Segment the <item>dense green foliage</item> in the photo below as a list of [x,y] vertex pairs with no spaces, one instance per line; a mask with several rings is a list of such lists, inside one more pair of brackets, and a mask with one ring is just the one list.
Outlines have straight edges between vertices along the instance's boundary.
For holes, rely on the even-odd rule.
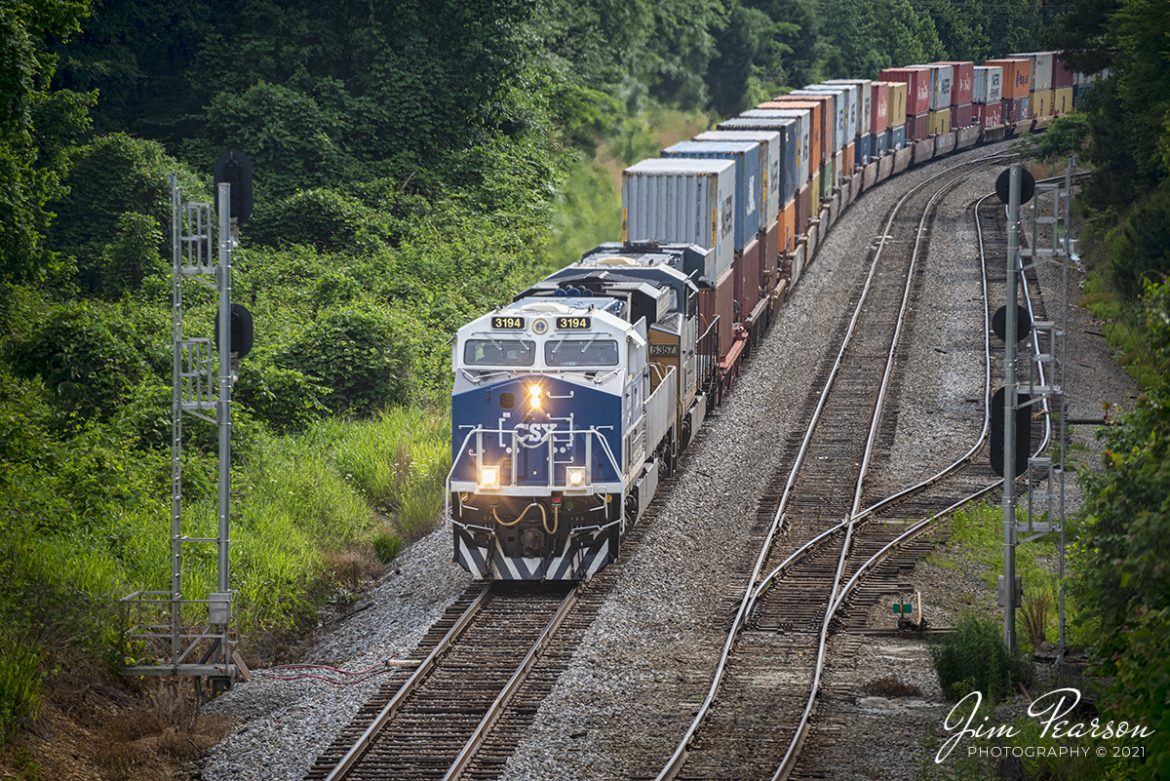
[[1086,255],[1090,271],[1086,302],[1099,315],[1110,319],[1105,331],[1125,352],[1125,359],[1145,389],[1135,408],[1107,430],[1101,470],[1085,472],[1086,498],[1083,528],[1076,541],[1074,589],[1106,688],[1101,701],[1110,716],[1140,721],[1157,732],[1145,740],[1147,761],[1119,769],[1127,777],[1164,778],[1170,765],[1170,566],[1170,350],[1170,163],[1170,15],[1158,0],[1082,0],[1062,19],[1062,44],[1074,51],[1073,62],[1084,71],[1110,67],[1111,76],[1093,87],[1084,104],[1089,134],[1086,155],[1095,170],[1080,200],[1088,223]]
[[930,648],[931,657],[942,690],[953,700],[958,701],[971,692],[981,692],[988,704],[994,704],[1013,692],[1018,683],[1029,684],[1032,678],[1032,666],[1024,655],[1010,656],[1003,643],[1000,628],[995,622],[982,619],[970,613],[960,618],[953,632],[942,635]]
[[[933,0],[928,7],[897,0],[868,5],[852,0],[594,0],[422,0],[385,4],[297,0],[102,0],[98,2],[0,1],[0,352],[0,688],[0,730],[35,710],[53,670],[109,668],[116,664],[114,600],[127,591],[166,585],[170,426],[170,197],[166,175],[174,172],[186,198],[207,200],[211,162],[225,146],[243,150],[254,162],[256,204],[234,260],[234,293],[255,315],[256,343],[235,384],[233,557],[240,625],[248,650],[263,653],[267,636],[307,622],[318,594],[354,555],[388,559],[430,527],[441,506],[448,442],[449,343],[455,327],[594,243],[617,236],[616,170],[709,123],[706,112],[729,114],[782,90],[826,76],[868,75],[882,66],[935,56],[977,56],[1033,44],[1042,16],[1034,0],[1015,0],[993,15],[971,0]],[[209,427],[191,420],[185,431],[185,525],[195,535],[213,523],[215,438]],[[208,334],[215,311],[211,292],[190,285],[185,300],[187,333]],[[189,564],[187,596],[201,596],[211,587],[211,559]]]

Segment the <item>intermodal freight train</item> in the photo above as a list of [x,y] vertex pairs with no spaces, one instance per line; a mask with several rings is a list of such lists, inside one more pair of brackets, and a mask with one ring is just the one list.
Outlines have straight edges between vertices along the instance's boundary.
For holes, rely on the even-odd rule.
[[1013,55],[986,63],[946,62],[884,70],[878,79],[836,79],[787,93],[624,170],[621,241],[600,246],[518,295],[512,302],[461,327],[453,348],[452,453],[446,507],[453,526],[455,560],[478,579],[580,581],[617,559],[624,533],[642,514],[707,416],[732,386],[744,359],[766,330],[837,216],[863,191],[912,166],[971,146],[1046,127],[1053,116],[1071,110],[1092,79],[1069,71],[1056,51]]

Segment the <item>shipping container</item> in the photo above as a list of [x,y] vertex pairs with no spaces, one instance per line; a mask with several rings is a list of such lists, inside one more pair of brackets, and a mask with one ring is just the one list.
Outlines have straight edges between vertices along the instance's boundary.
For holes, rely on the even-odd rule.
[[962,105],[972,102],[974,83],[974,63],[969,61],[943,61],[938,64],[952,66],[952,88],[950,100],[952,106]]
[[809,139],[808,130],[810,114],[806,111],[792,110],[752,110],[742,115],[722,122],[716,127],[721,130],[737,130],[760,129],[776,130],[782,134],[781,161],[781,191],[780,200],[783,204],[793,197],[796,189],[807,180],[808,172]]
[[1026,98],[1030,91],[1031,75],[1031,63],[1029,59],[1013,58],[1006,58],[986,61],[984,66],[997,66],[1003,68],[1002,95],[1004,99]]
[[870,118],[870,132],[876,136],[885,132],[890,125],[890,88],[887,82],[871,81]]
[[1054,93],[1052,90],[1034,91],[1030,96],[1030,103],[1034,117],[1051,117],[1054,113]]
[[930,110],[938,110],[944,108],[949,108],[951,101],[951,95],[953,84],[953,67],[949,65],[938,63],[916,64],[909,67],[928,69],[931,73],[931,83]]
[[644,160],[624,170],[622,188],[623,219],[621,241],[626,242],[652,241],[696,244],[705,249],[713,249],[712,266],[701,278],[710,284],[731,267],[735,249],[735,213],[736,165],[730,160],[707,160],[676,158],[658,158]]
[[811,187],[807,185],[799,190],[794,200],[796,217],[793,232],[796,237],[804,236],[808,228],[808,222],[810,218],[810,201],[809,192]]
[[685,141],[673,145],[664,150],[662,156],[668,158],[713,159],[727,159],[735,162],[736,186],[735,197],[734,246],[737,251],[743,251],[750,242],[754,241],[759,230],[767,225],[761,222],[764,208],[763,187],[765,174],[766,156],[761,154],[760,144],[752,142],[723,142]]
[[755,111],[804,110],[812,112],[812,123],[810,131],[809,162],[809,175],[823,164],[825,156],[830,153],[831,132],[828,109],[831,101],[827,99],[815,99],[798,97],[781,96],[760,104],[753,110],[743,112],[740,116],[751,117]]
[[949,108],[944,109],[934,110],[929,113],[929,134],[933,136],[949,133],[951,129],[951,113]]
[[955,129],[969,127],[973,122],[973,115],[972,104],[969,103],[951,107],[951,127]]
[[859,139],[873,132],[872,121],[872,81],[867,79],[836,79],[825,82],[829,84],[853,85],[857,87],[857,99],[855,115],[856,134]]
[[1053,69],[1055,52],[1048,51],[1040,52],[1019,52],[1009,54],[1009,57],[1029,60],[1030,65],[1029,92],[1043,92],[1053,89]]
[[730,264],[719,276],[717,280],[702,285],[699,292],[700,332],[705,331],[718,315],[717,341],[719,358],[727,355],[733,345],[735,334],[735,275]]
[[913,117],[908,117],[907,124],[907,131],[906,142],[921,141],[929,138],[931,125],[929,112]]
[[835,92],[802,89],[794,91],[782,97],[820,101],[825,106],[824,115],[827,119],[823,129],[826,142],[826,154],[830,155],[843,148],[844,134],[845,107],[843,103]]
[[1054,113],[1058,115],[1066,114],[1073,111],[1074,105],[1073,87],[1064,87],[1054,91],[1055,110]]
[[791,254],[795,249],[796,237],[804,233],[805,227],[797,225],[798,197],[787,203],[782,211],[785,230],[781,238],[780,252]]
[[903,82],[885,82],[889,91],[889,108],[888,115],[889,127],[901,126],[905,124],[907,113],[907,99],[908,85]]
[[979,66],[974,69],[973,103],[998,104],[1003,98],[1002,86],[1004,69],[999,66]]
[[[786,112],[801,112],[806,115],[801,119],[802,145],[800,149],[799,172],[797,179],[798,188],[808,181],[812,170],[819,165],[821,152],[824,145],[822,134],[821,116],[823,108],[821,104],[809,101],[783,100],[762,103],[756,108],[744,112],[729,122],[739,119],[769,119],[775,115],[770,113],[766,115],[759,112],[781,112],[782,117],[790,117]],[[735,129],[729,125],[728,129]]]
[[845,111],[845,144],[855,142],[858,135],[859,121],[859,113],[861,108],[860,89],[857,83],[827,82],[806,86],[806,89],[822,91],[838,91],[844,101]]
[[765,219],[761,226],[761,231],[774,224],[778,219],[783,199],[781,192],[782,172],[782,134],[774,130],[761,129],[736,131],[726,130],[707,131],[696,135],[694,141],[711,142],[749,142],[761,144],[767,161],[762,167],[765,180],[763,189],[763,212]]
[[871,137],[873,141],[873,152],[875,158],[879,158],[885,155],[891,150],[890,143],[890,132],[887,127],[887,130],[873,135]]
[[973,116],[976,123],[988,128],[997,127],[1003,124],[1002,117],[1002,102],[997,102],[993,103],[983,103],[973,104]]
[[1062,89],[1074,86],[1074,72],[1065,61],[1063,53],[1054,53],[1053,64],[1052,85],[1054,89]]
[[905,148],[907,141],[907,134],[909,126],[905,123],[889,129],[889,145],[890,151],[895,152]]
[[1029,98],[1023,97],[1024,98],[1005,99],[1002,103],[1002,115],[1004,123],[1010,123],[1021,122],[1032,117],[1029,104]]
[[885,81],[902,82],[907,85],[907,92],[905,100],[905,115],[908,122],[911,117],[925,114],[930,109],[931,97],[931,70],[922,68],[892,68],[881,71],[880,77]]
[[866,165],[878,156],[878,152],[876,147],[874,134],[866,134],[859,139],[857,143],[857,151],[858,165]]

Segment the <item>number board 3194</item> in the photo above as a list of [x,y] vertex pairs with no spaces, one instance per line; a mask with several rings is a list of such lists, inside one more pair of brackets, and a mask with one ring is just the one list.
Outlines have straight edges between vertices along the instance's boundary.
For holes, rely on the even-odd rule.
[[513,330],[522,330],[525,326],[525,318],[517,316],[492,316],[491,325],[492,329]]
[[591,317],[585,316],[563,316],[557,318],[556,323],[557,330],[587,330],[591,328]]

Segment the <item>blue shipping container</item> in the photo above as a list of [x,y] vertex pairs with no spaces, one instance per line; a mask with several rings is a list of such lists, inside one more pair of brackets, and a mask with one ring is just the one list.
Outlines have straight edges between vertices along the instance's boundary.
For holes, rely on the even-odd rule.
[[[782,155],[781,208],[793,198],[797,189],[805,183],[800,176],[800,169],[807,170],[808,158],[808,135],[807,118],[802,119],[791,115],[798,115],[803,112],[783,110],[749,110],[739,116],[722,122],[717,126],[721,129],[732,129],[752,127],[764,127],[777,130],[782,133]],[[805,127],[801,128],[801,121],[805,122]]]
[[903,149],[906,143],[906,125],[901,125],[892,129],[892,134],[893,150],[897,151]]
[[890,149],[891,133],[887,130],[872,136],[876,145],[874,151],[876,157],[884,156]]
[[863,165],[868,163],[873,156],[873,136],[870,134],[865,134],[860,137],[858,144],[857,159]]
[[743,250],[756,236],[761,226],[763,203],[762,199],[763,171],[762,167],[767,159],[761,157],[759,144],[754,142],[730,142],[684,141],[663,150],[663,156],[669,158],[714,159],[728,159],[734,161],[736,182],[734,244],[736,251]]

